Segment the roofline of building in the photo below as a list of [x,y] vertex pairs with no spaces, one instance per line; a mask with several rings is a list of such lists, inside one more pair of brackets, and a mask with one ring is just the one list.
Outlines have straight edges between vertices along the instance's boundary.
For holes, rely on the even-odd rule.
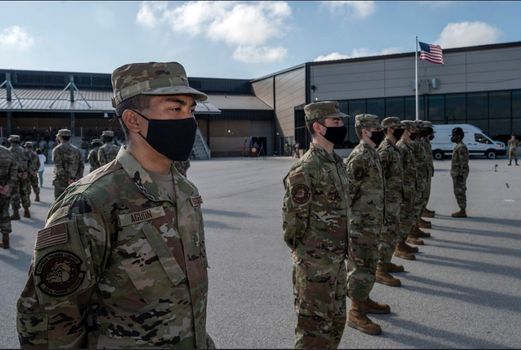
[[[315,61],[307,62],[313,66],[322,65],[343,63],[358,62],[378,60],[387,59],[407,57],[414,56],[416,52],[411,52],[391,54],[361,57],[341,59],[333,60]],[[443,54],[452,53],[465,52],[496,49],[503,48],[517,47],[521,46],[521,41],[515,41],[517,42],[512,42],[493,44],[482,45],[463,47],[451,48],[447,49],[443,49]]]
[[305,67],[306,63],[304,63],[284,69],[261,77],[249,80],[251,84],[252,83],[262,80],[272,77],[289,72]]

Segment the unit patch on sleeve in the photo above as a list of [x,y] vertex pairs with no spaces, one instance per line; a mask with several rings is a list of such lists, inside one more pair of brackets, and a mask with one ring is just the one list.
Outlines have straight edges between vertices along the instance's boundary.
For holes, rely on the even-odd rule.
[[291,189],[292,200],[296,203],[301,205],[307,203],[310,199],[311,195],[310,193],[310,189],[307,185],[303,184],[297,184]]
[[43,229],[38,232],[35,245],[35,250],[39,250],[48,247],[60,244],[65,244],[68,240],[67,223],[60,223],[48,227]]
[[81,270],[82,260],[76,255],[67,251],[54,251],[46,255],[40,259],[36,267],[35,272],[38,282],[37,287],[46,294],[57,297],[64,296],[71,294],[80,287],[86,272]]

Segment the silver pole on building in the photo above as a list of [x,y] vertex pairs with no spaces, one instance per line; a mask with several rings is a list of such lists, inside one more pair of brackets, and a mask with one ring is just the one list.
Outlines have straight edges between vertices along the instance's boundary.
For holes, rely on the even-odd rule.
[[418,61],[417,57],[418,47],[418,36],[416,36],[415,56],[415,120],[419,120],[419,109],[418,90]]

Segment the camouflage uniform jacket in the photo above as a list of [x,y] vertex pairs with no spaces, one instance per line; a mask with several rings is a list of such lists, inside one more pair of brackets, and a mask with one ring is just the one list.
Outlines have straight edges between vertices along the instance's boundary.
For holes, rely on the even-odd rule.
[[508,149],[509,153],[515,154],[517,153],[517,149],[519,145],[519,141],[517,139],[511,140],[513,139],[509,139],[507,143],[508,145]]
[[0,186],[8,186],[12,191],[15,186],[17,182],[17,173],[18,175],[17,163],[12,154],[6,147],[0,145]]
[[30,163],[30,156],[28,152],[22,147],[19,145],[15,144],[10,147],[9,146],[9,151],[12,153],[13,157],[17,163],[18,172],[20,173],[24,173],[29,171]]
[[423,139],[422,142],[424,149],[425,156],[426,162],[430,176],[432,177],[432,176],[434,172],[434,163],[432,151],[432,146],[429,140],[427,139]]
[[469,154],[468,150],[466,146],[462,141],[455,146],[453,150],[451,164],[451,168],[450,172],[452,177],[467,177],[469,173]]
[[112,143],[105,143],[105,144],[99,147],[98,154],[98,161],[100,165],[101,166],[106,164],[115,159],[119,151],[120,147]]
[[349,183],[348,187],[349,209],[348,215],[349,219],[349,236],[352,238],[357,238],[366,234],[371,233],[377,236],[380,234],[382,228],[385,208],[384,182],[381,165],[377,151],[363,141],[361,141],[353,150],[345,161]]
[[29,164],[29,171],[32,173],[37,173],[40,166],[40,161],[38,156],[35,151],[30,150],[26,150],[29,156],[30,161]]
[[91,150],[90,151],[87,157],[87,159],[90,165],[90,172],[91,172],[100,167],[100,164],[98,158],[98,153],[99,147],[96,147]]
[[399,150],[400,150],[403,167],[403,189],[404,201],[411,202],[413,199],[416,191],[417,173],[415,159],[413,152],[412,146],[402,140],[399,140],[396,145]]
[[53,149],[52,153],[55,166],[55,180],[60,182],[67,183],[70,181],[75,181],[83,177],[84,165],[80,150],[76,147],[68,142],[61,143]]
[[285,193],[282,210],[284,239],[296,257],[302,259],[325,265],[344,262],[347,252],[347,175],[341,159],[336,153],[330,154],[319,145],[312,143],[310,149],[297,161],[292,166],[284,179]]
[[[382,142],[377,149],[380,159],[385,187],[385,207],[388,208],[397,206],[399,208],[403,198],[403,165],[399,149],[386,138]],[[392,214],[396,216],[396,213],[390,213],[386,211],[386,215]]]
[[411,142],[413,153],[415,158],[415,162],[418,175],[418,183],[427,181],[427,177],[429,176],[429,166],[428,161],[423,143],[422,139],[417,139]]
[[45,229],[39,231],[28,281],[18,302],[17,328],[21,346],[38,345],[51,348],[68,347],[111,348],[144,347],[205,348],[210,340],[206,333],[207,277],[207,264],[201,206],[202,201],[195,186],[171,167],[175,195],[173,199],[150,180],[150,176],[126,149],[122,147],[115,161],[101,170],[90,174],[68,188],[50,210]]

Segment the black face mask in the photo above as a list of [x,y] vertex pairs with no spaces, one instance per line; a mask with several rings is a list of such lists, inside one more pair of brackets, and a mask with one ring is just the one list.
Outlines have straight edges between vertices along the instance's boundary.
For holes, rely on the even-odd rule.
[[434,138],[434,135],[432,134],[428,136],[428,138],[431,142]]
[[372,131],[371,134],[372,134],[370,138],[372,142],[374,142],[376,145],[377,146],[382,142],[385,136],[383,131]]
[[336,145],[341,144],[344,142],[345,137],[347,133],[347,129],[344,125],[339,127],[325,127],[327,128],[326,132],[324,136],[325,139]]
[[461,140],[461,136],[457,135],[453,135],[451,138],[451,142],[456,143],[460,142]]
[[403,134],[404,133],[404,129],[400,128],[396,129],[393,130],[393,136],[397,139],[395,140],[399,140]]
[[163,155],[173,161],[186,161],[189,157],[194,144],[197,127],[197,123],[193,117],[191,118],[171,120],[160,120],[150,119],[138,112],[134,111],[148,121],[148,130],[146,139],[140,132],[139,135],[145,139],[150,146]]
[[414,139],[415,141],[417,137],[417,133],[411,133],[410,138],[410,139],[414,141]]

